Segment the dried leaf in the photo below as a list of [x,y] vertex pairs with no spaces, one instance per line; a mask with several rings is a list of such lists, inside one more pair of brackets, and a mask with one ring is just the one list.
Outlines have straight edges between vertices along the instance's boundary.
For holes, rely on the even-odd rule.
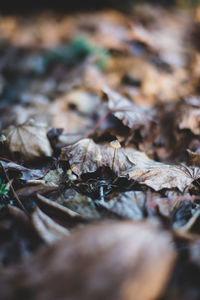
[[69,161],[72,171],[79,176],[84,173],[94,172],[101,167],[108,167],[121,176],[127,176],[131,179],[136,180],[138,183],[143,184],[157,191],[164,189],[176,189],[183,191],[191,185],[193,181],[199,177],[198,167],[194,170],[180,165],[168,165],[149,159],[144,153],[131,148],[125,148],[115,149],[110,145],[102,145],[96,144],[90,139],[83,139],[73,145],[63,148],[61,154],[61,159]]
[[108,103],[108,107],[115,117],[122,121],[122,123],[132,129],[137,129],[141,127],[144,127],[146,123],[150,122],[152,119],[152,113],[153,111],[151,109],[144,106],[139,106],[133,103],[129,100],[121,95],[106,88],[106,89],[103,90],[103,95],[104,99],[107,99]]
[[[32,299],[55,299],[62,300],[67,299],[80,300],[109,299],[129,300],[133,299],[138,300],[144,300],[157,299],[164,290],[174,263],[175,255],[170,234],[161,230],[157,224],[145,223],[119,222],[98,225],[90,227],[73,234],[54,247],[47,249],[38,255],[30,261],[24,263],[18,268],[9,269],[0,271],[0,281],[1,287],[0,294],[0,298],[14,300],[19,295],[19,291],[23,293],[28,290],[33,290]],[[20,281],[16,280],[20,276]]]
[[[134,163],[128,160],[128,158],[125,152],[122,148],[118,149],[113,148],[111,145],[100,145],[96,144],[90,139],[83,139],[78,142],[72,145],[63,148],[61,154],[60,158],[63,160],[68,160],[71,168],[74,173],[79,176],[83,173],[91,172],[95,172],[98,168],[103,167],[110,167],[114,172],[119,174],[123,170],[125,170],[132,167]],[[113,164],[114,152],[115,154],[115,159]]]
[[47,136],[47,129],[45,125],[39,124],[35,124],[34,120],[30,120],[19,126],[11,126],[2,132],[7,137],[7,143],[9,150],[13,156],[19,155],[21,159],[28,160],[43,156],[52,156],[52,150],[49,142]]
[[48,216],[37,207],[35,211],[32,215],[32,219],[33,225],[36,230],[41,238],[46,242],[50,244],[53,243],[57,242],[60,239],[68,235],[69,233],[69,231],[67,229],[55,222]]

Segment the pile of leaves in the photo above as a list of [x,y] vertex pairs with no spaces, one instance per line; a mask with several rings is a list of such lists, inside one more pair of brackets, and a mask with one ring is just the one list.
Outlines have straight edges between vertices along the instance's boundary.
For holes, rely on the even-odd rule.
[[137,5],[127,14],[113,10],[57,15],[50,13],[26,17],[14,16],[1,16],[0,23],[0,215],[0,299],[67,299],[71,300],[118,299],[125,300],[172,299],[195,300],[200,298],[200,119],[200,46],[198,41],[200,33],[200,7],[187,10],[174,10],[146,5]]

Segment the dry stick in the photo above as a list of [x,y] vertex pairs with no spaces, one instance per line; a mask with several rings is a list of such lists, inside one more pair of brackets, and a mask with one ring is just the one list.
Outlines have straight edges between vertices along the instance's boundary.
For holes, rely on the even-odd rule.
[[[11,191],[12,189],[13,194],[15,197],[18,203],[21,208],[26,214],[27,216],[29,215],[26,209],[20,200],[12,185],[12,182],[10,185]],[[7,181],[10,182],[10,180],[4,167],[1,163],[0,161],[0,163],[1,165],[6,177]]]

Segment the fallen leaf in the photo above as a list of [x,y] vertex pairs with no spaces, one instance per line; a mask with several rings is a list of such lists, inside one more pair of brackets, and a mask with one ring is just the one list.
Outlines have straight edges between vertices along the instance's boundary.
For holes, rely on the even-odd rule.
[[153,111],[152,109],[144,106],[140,106],[135,104],[131,101],[119,94],[110,90],[106,87],[103,91],[103,99],[108,101],[108,107],[112,114],[117,118],[126,126],[127,126],[132,129],[137,129],[144,126],[151,121],[152,121]]
[[47,136],[47,127],[43,124],[35,124],[34,120],[30,120],[21,125],[15,126],[10,126],[2,132],[6,136],[7,142],[6,140],[9,150],[13,157],[18,156],[24,160],[28,160],[36,158],[43,156],[52,156],[52,150],[49,142]]
[[37,207],[35,211],[32,215],[32,219],[33,225],[35,229],[38,233],[41,238],[47,243],[49,244],[57,242],[60,238],[61,239],[69,234],[69,232],[67,229],[55,222],[48,216]]
[[199,168],[192,169],[181,165],[171,165],[160,163],[148,158],[144,153],[129,147],[125,148],[115,149],[109,144],[99,145],[101,144],[96,144],[90,139],[83,139],[78,142],[62,149],[61,155],[60,159],[69,161],[71,169],[75,174],[79,176],[82,174],[90,172],[94,172],[99,168],[104,167],[108,167],[120,176],[127,176],[131,179],[136,181],[140,184],[145,185],[157,191],[164,189],[177,189],[183,192],[187,188],[199,177]]
[[[99,145],[94,143],[92,139],[83,139],[78,142],[72,145],[62,148],[60,159],[69,161],[71,169],[75,174],[79,176],[84,173],[91,172],[95,172],[98,168],[103,167],[108,167],[112,169],[115,173],[119,174],[122,170],[126,170],[128,168],[132,167],[134,163],[131,162],[122,148],[118,149],[113,148],[110,144],[104,145]],[[115,155],[114,164],[113,162],[114,154]]]
[[[32,299],[55,299],[62,300],[67,299],[80,300],[109,299],[129,300],[133,299],[138,300],[144,300],[157,299],[161,294],[165,288],[173,266],[176,255],[172,245],[172,239],[169,233],[160,229],[155,223],[113,222],[94,226],[81,230],[71,235],[53,247],[49,248],[37,255],[32,259],[16,268],[9,268],[0,271],[0,281],[1,287],[0,294],[0,298],[14,300],[19,292],[23,293],[28,290],[33,290]],[[20,277],[20,281],[15,279]]]

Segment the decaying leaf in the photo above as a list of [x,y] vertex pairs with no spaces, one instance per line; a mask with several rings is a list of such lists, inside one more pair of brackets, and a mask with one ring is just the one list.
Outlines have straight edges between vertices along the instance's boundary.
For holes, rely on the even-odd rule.
[[35,124],[34,120],[30,120],[21,125],[15,126],[10,126],[2,132],[6,137],[9,150],[13,157],[17,156],[24,160],[28,160],[43,156],[52,156],[52,150],[49,142],[47,136],[47,127],[43,124]]
[[[108,300],[112,299],[125,300],[146,300],[157,299],[163,291],[168,280],[176,255],[172,245],[172,240],[170,234],[159,229],[159,225],[148,223],[117,222],[119,223],[109,223],[90,227],[73,234],[54,246],[47,249],[32,259],[22,264],[16,268],[10,268],[0,271],[0,298],[11,300],[17,299],[19,293],[24,294],[28,290],[35,291],[30,296],[32,300],[48,299],[69,300],[77,300],[81,299],[86,300],[103,299]],[[15,279],[20,277],[20,281]]]
[[101,167],[108,167],[121,176],[128,176],[129,178],[147,186],[157,191],[164,189],[176,189],[183,191],[190,186],[193,181],[199,177],[198,169],[193,170],[180,165],[171,165],[160,163],[148,158],[144,153],[131,148],[121,148],[116,150],[109,144],[104,145],[96,144],[90,139],[83,139],[78,142],[70,146],[63,148],[61,154],[61,159],[69,161],[72,171],[79,176],[84,173],[94,172]]
[[[83,139],[78,142],[72,145],[63,148],[61,154],[61,160],[68,160],[71,168],[74,173],[79,176],[83,173],[91,172],[95,172],[98,168],[103,167],[110,167],[114,172],[119,174],[123,170],[125,170],[132,167],[134,163],[129,160],[125,152],[122,148],[118,149],[113,148],[111,144],[101,145],[94,143],[92,139]],[[113,162],[114,154],[115,155],[114,164]]]
[[37,207],[37,208],[33,214],[32,215],[32,220],[34,227],[38,233],[41,238],[46,242],[50,244],[53,243],[66,236],[70,233],[69,232],[67,229],[55,222],[48,216],[42,211]]
[[115,117],[122,121],[122,123],[132,129],[137,129],[141,127],[144,127],[146,123],[150,122],[152,119],[153,112],[150,108],[143,106],[139,106],[135,104],[131,101],[119,94],[110,90],[106,87],[103,91],[103,98],[107,100],[108,102],[108,107]]

